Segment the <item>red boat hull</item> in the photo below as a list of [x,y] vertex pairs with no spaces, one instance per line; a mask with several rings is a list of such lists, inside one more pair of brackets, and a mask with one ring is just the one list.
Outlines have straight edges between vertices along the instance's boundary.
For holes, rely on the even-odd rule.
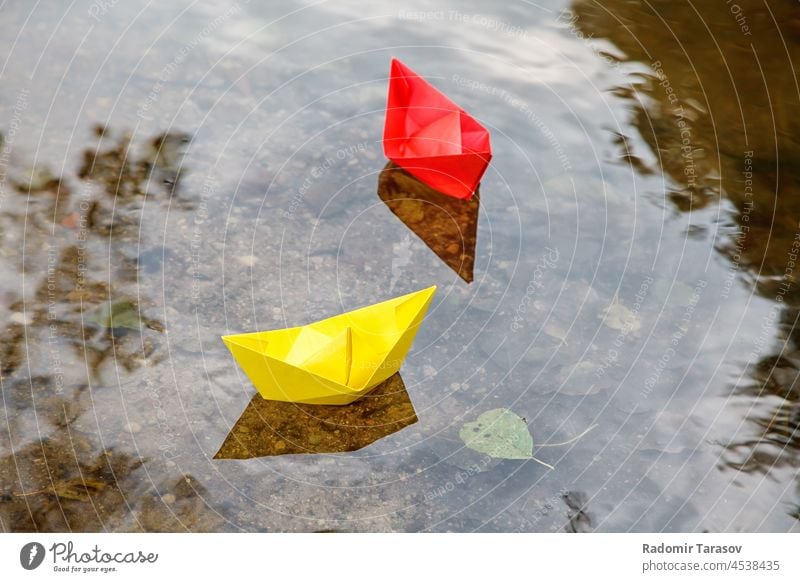
[[481,124],[429,83],[398,60],[392,59],[383,142],[384,152],[387,157],[426,184],[444,194],[461,199],[471,198],[487,168],[492,156],[489,133]]

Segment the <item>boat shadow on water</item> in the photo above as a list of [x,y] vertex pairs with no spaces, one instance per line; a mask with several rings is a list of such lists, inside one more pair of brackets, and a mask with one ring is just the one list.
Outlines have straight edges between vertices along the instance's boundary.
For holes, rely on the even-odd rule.
[[359,400],[345,406],[304,404],[266,400],[256,393],[243,413],[234,425],[214,459],[241,459],[290,454],[334,453],[358,450],[417,422],[417,416],[400,374],[396,373]]

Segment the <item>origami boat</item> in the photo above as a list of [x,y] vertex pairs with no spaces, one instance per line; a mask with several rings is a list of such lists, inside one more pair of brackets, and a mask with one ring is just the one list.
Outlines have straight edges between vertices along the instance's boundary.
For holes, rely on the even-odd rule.
[[312,404],[343,405],[357,400],[399,370],[436,290],[436,286],[302,326],[278,330],[221,336],[239,365],[264,399]]
[[392,59],[383,142],[384,152],[387,157],[426,184],[440,192],[461,199],[469,199],[477,187],[492,157],[489,132],[471,116],[425,80],[397,59]]

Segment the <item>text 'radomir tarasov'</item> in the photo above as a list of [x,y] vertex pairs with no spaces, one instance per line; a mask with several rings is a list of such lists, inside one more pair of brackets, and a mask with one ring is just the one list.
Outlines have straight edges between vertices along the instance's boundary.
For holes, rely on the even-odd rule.
[[643,544],[642,552],[648,554],[668,554],[672,553],[699,554],[712,554],[741,553],[742,545],[722,545],[692,544],[685,543],[683,544],[671,545],[662,543],[657,545],[651,544]]

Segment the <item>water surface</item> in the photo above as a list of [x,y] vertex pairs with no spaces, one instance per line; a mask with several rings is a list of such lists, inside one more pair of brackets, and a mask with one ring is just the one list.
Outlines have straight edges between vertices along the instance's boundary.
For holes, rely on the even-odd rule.
[[[354,3],[350,2],[192,3],[5,3],[0,28],[0,134],[0,367],[3,399],[0,426],[0,531],[788,531],[797,529],[800,413],[797,262],[800,249],[797,116],[800,24],[793,3],[740,1],[741,15],[722,2],[541,1],[537,2]],[[216,456],[256,393],[218,338],[222,335],[305,323],[434,284],[440,287],[401,374],[418,421],[357,451],[225,459]],[[377,190],[386,163],[380,145],[389,61],[394,55],[425,76],[491,129],[494,158],[481,186],[471,283],[459,272],[460,248],[444,260],[394,213]],[[483,458],[464,449],[458,430],[486,410],[507,406],[528,421],[541,463]],[[565,446],[537,447],[570,440],[594,424],[592,433]]]

